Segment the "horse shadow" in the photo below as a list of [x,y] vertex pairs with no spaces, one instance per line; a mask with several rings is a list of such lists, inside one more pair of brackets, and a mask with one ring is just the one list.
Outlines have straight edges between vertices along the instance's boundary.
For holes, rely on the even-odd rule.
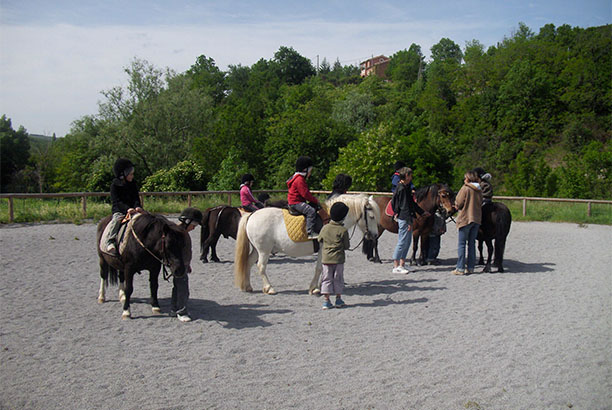
[[[503,275],[506,274],[529,273],[541,273],[554,272],[556,264],[548,262],[538,263],[526,263],[514,260],[504,259],[504,272],[498,272],[493,266],[491,273]],[[477,265],[477,269],[484,265]]]
[[384,299],[375,299],[371,301],[373,302],[367,303],[354,303],[348,304],[345,308],[349,309],[353,307],[383,307],[391,305],[406,305],[418,303],[425,303],[430,300],[427,298],[421,298],[399,301],[395,301],[388,297]]
[[[197,299],[189,299],[189,314],[193,320],[214,321],[220,324],[225,328],[230,329],[240,329],[272,326],[273,324],[263,319],[262,316],[270,314],[281,314],[292,313],[292,311],[287,309],[270,309],[270,305],[260,304],[247,304],[221,305],[211,300]],[[170,301],[168,299],[168,309]]]
[[[439,291],[448,289],[445,287],[419,286],[414,284],[433,282],[437,282],[437,279],[420,279],[416,280],[406,279],[392,279],[374,282],[365,282],[354,285],[346,285],[343,294],[348,295],[370,296],[381,295],[389,295],[400,292],[429,291]],[[366,306],[371,306],[371,304],[366,304]]]

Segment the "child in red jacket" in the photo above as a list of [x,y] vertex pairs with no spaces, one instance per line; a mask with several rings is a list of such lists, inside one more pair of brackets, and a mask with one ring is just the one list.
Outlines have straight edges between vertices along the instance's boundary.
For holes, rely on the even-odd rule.
[[320,206],[319,201],[311,194],[306,180],[311,174],[313,166],[312,160],[306,156],[300,156],[296,162],[296,171],[292,177],[287,181],[288,191],[288,203],[291,208],[300,213],[306,215],[306,226],[309,239],[315,239],[313,230],[315,225],[316,211]]

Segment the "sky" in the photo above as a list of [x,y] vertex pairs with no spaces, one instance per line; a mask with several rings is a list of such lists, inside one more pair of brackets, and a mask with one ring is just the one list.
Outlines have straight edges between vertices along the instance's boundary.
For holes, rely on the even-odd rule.
[[495,45],[518,30],[519,22],[525,23],[536,35],[545,24],[588,28],[612,23],[612,2],[608,0],[450,0],[428,1],[398,0],[301,0],[234,0],[218,1],[200,0],[0,0],[0,114],[9,117],[15,130],[22,126],[31,134],[56,135],[60,138],[70,131],[72,122],[84,116],[98,114],[98,103],[104,101],[102,91],[127,84],[128,77],[124,70],[136,58],[143,59],[161,69],[169,68],[178,73],[188,70],[200,54],[212,58],[220,69],[226,71],[229,65],[250,66],[262,58],[270,60],[281,46],[291,47],[315,65],[325,59],[332,65],[337,59],[344,65],[356,65],[370,57],[382,54],[388,57],[417,43],[428,58],[432,46],[444,38],[450,38],[463,49],[467,41],[477,40],[487,48]]

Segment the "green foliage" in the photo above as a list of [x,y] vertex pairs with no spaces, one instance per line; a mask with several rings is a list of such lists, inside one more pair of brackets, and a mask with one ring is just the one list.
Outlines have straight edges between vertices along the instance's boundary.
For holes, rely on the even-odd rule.
[[0,192],[7,192],[9,185],[17,172],[24,169],[28,163],[30,146],[26,130],[21,126],[17,132],[12,127],[11,121],[4,114],[0,118],[0,151],[1,155],[0,168]]
[[174,166],[166,170],[162,169],[147,177],[142,185],[141,190],[147,192],[161,192],[184,191],[195,191],[204,190],[205,185],[203,177],[204,171],[196,164],[192,161],[187,161],[180,162]]
[[230,149],[228,154],[222,162],[218,172],[213,177],[209,183],[207,189],[212,191],[219,190],[235,190],[239,189],[241,178],[245,173],[251,173],[247,164],[241,159],[241,155],[237,148],[234,147]]

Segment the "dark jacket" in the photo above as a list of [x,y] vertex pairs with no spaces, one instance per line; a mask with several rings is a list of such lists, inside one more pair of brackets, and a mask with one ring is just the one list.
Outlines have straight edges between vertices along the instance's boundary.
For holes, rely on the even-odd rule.
[[410,187],[403,184],[399,183],[395,192],[392,198],[392,208],[395,215],[398,215],[398,218],[404,220],[410,220],[416,216],[417,212],[420,216],[425,212],[415,202]]
[[138,188],[135,182],[128,182],[122,179],[114,178],[111,184],[110,191],[112,206],[112,214],[119,212],[125,214],[127,213],[128,209],[132,208],[141,207]]
[[349,235],[347,229],[339,222],[332,221],[324,226],[318,236],[318,241],[323,243],[322,250],[322,264],[343,264],[345,261],[345,252],[343,251],[350,249]]

